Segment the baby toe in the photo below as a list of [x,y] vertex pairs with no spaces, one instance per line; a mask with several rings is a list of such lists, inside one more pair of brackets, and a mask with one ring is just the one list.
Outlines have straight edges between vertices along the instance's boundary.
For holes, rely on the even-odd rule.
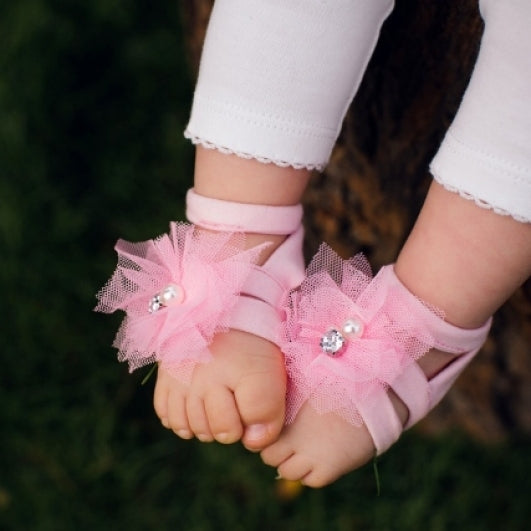
[[292,456],[293,456],[294,452],[293,448],[289,445],[284,443],[281,436],[278,441],[262,450],[260,454],[262,461],[267,465],[276,468],[278,468],[281,464]]
[[156,388],[153,399],[153,405],[156,414],[165,428],[170,428],[170,425],[168,417],[168,409],[167,405],[168,393],[160,390],[157,392],[157,388]]
[[[312,464],[306,459],[304,457],[297,454],[293,454],[278,466],[277,469],[279,476],[286,480],[301,481],[306,485],[306,478],[310,476],[312,472]],[[313,486],[312,484],[307,486]]]
[[328,485],[337,479],[341,474],[331,474],[326,471],[319,468],[314,468],[309,471],[305,476],[301,478],[301,483],[307,487],[316,488],[321,488]]
[[261,457],[264,463],[277,469],[278,475],[281,479],[299,481],[306,486],[317,488],[325,485],[331,482],[334,478],[326,475],[327,470],[325,466],[321,471],[321,463],[316,462],[307,456],[304,452],[288,443],[290,427],[287,430],[288,438],[284,433],[276,443],[268,447],[261,452]]
[[204,401],[205,410],[211,432],[216,440],[221,443],[226,444],[234,443],[240,439],[243,433],[243,429],[234,396],[231,390],[225,387],[219,387],[208,393]]
[[241,418],[245,426],[244,434],[242,440],[245,447],[250,450],[258,451],[271,444],[278,438],[284,424],[285,404],[285,386],[283,380],[264,378],[263,381],[243,386],[237,389],[235,394]]
[[254,373],[247,376],[235,390],[236,401],[241,418],[245,428],[242,440],[245,447],[252,451],[259,451],[276,441],[283,427],[285,414],[285,398],[286,384],[284,371],[282,367],[278,368],[272,365],[265,371]]
[[186,409],[186,401],[185,394],[175,391],[168,394],[167,407],[167,427],[173,430],[178,437],[185,439],[192,439],[193,434],[189,424]]
[[[184,386],[163,369],[159,367],[157,374],[157,379],[154,391],[153,400],[154,409],[161,422],[166,428],[175,429],[175,426],[182,426],[185,430],[188,426],[185,414],[182,421],[184,406]],[[181,414],[177,414],[180,410]]]
[[186,412],[189,425],[196,438],[203,442],[212,442],[214,438],[211,431],[205,409],[203,399],[197,396],[193,395],[187,397],[186,404]]

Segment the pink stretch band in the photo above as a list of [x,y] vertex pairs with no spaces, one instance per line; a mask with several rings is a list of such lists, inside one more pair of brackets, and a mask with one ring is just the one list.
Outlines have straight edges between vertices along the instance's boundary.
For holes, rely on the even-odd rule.
[[358,403],[358,410],[373,440],[378,455],[382,454],[387,449],[398,440],[403,430],[403,428],[392,403],[384,389],[378,389],[368,400]]
[[455,353],[464,353],[479,347],[483,344],[489,331],[491,324],[490,318],[484,325],[476,329],[463,329],[453,325],[445,321],[434,312],[429,310],[427,306],[407,289],[398,278],[394,272],[394,267],[390,265],[382,268],[378,275],[385,279],[386,285],[390,288],[395,287],[400,290],[404,299],[408,299],[408,304],[416,307],[416,311],[421,312],[425,323],[434,336],[435,340],[434,347],[446,352]]
[[235,308],[231,313],[229,324],[230,328],[247,332],[267,340],[278,345],[279,339],[279,332],[280,316],[278,311],[272,306],[261,300],[242,296]]
[[186,201],[187,205],[186,216],[189,221],[204,228],[221,231],[226,231],[286,235],[290,234],[297,230],[301,223],[303,212],[302,206],[298,204],[293,206],[275,206],[248,204],[209,198],[198,194],[191,188],[187,193]]
[[301,223],[303,210],[301,205],[289,206],[275,206],[248,204],[209,198],[201,195],[190,189],[187,194],[187,216],[190,221],[203,228],[220,231],[287,235],[286,239],[262,266],[255,266],[242,287],[238,304],[231,312],[229,322],[231,328],[248,332],[278,344],[281,315],[278,306],[289,290],[299,285],[304,277],[304,262],[302,254],[302,246],[304,231]]
[[[416,363],[410,365],[391,383],[390,387],[408,408],[409,416],[403,429],[407,429],[426,416],[429,411],[440,401],[463,370],[473,358],[486,339],[491,323],[491,318],[482,326],[476,329],[462,329],[448,323],[424,305],[421,301],[411,294],[395,275],[393,266],[384,266],[378,275],[383,281],[382,289],[399,288],[402,297],[415,307],[415,311],[434,338],[434,347],[447,352],[462,354],[430,381]],[[398,419],[387,393],[382,392],[379,402],[382,410],[361,405],[360,411],[372,437],[378,453],[382,453],[398,439],[396,427]],[[387,415],[389,422],[381,422],[381,415]]]
[[277,344],[279,340],[282,313],[279,308],[289,291],[299,285],[304,280],[304,261],[301,253],[304,228],[300,227],[282,243],[263,266],[255,266],[241,290],[239,302],[231,314],[229,327],[252,333]]

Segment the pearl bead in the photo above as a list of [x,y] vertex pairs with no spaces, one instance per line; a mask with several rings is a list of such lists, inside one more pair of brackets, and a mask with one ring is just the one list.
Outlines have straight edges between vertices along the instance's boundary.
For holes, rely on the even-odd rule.
[[184,301],[185,295],[183,288],[181,286],[170,284],[164,288],[161,292],[153,296],[149,303],[148,309],[149,313],[153,313],[157,311],[162,307],[166,307],[181,303]]
[[170,284],[160,292],[159,297],[163,306],[169,306],[182,303],[184,300],[184,291],[182,287],[174,284]]
[[364,328],[363,322],[358,318],[351,318],[344,323],[342,328],[342,332],[348,337],[352,338],[359,337],[363,334]]

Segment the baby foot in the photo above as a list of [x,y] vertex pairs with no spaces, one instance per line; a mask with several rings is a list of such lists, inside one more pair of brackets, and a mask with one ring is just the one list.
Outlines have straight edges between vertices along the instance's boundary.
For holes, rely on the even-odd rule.
[[[316,488],[326,486],[345,474],[362,466],[376,455],[375,445],[365,425],[356,426],[334,413],[321,414],[316,412],[309,403],[305,403],[301,408],[294,422],[286,427],[276,442],[262,451],[261,456],[265,464],[275,467],[282,478],[301,481],[304,485]],[[389,396],[402,423],[407,419],[407,409],[399,399],[394,396]]]
[[[301,481],[305,485],[311,487],[321,487],[331,483],[343,475],[364,465],[376,455],[375,444],[365,424],[356,426],[334,413],[321,414],[316,412],[307,401],[301,408],[294,422],[286,427],[276,442],[262,451],[261,456],[265,464],[275,467],[282,478]],[[426,382],[430,381],[435,388],[437,376],[444,377],[446,367],[450,369],[459,356],[433,349],[416,362],[426,378]],[[409,410],[391,388],[387,393],[390,402],[402,426],[410,425]]]
[[204,442],[216,441],[227,444],[241,440],[248,449],[257,451],[277,439],[284,421],[286,380],[283,357],[277,346],[266,340],[238,330],[232,330],[227,333],[216,336],[210,348],[214,358],[208,363],[195,366],[190,384],[186,385],[173,377],[163,369],[159,369],[154,396],[154,408],[163,425],[171,429],[180,437],[186,439],[195,437]]
[[127,313],[114,341],[120,360],[129,362],[130,371],[156,361],[159,366],[154,402],[155,409],[164,424],[185,439],[195,436],[204,441],[218,440],[226,444],[241,439],[249,449],[259,451],[276,439],[284,422],[286,379],[283,357],[279,348],[281,312],[279,307],[287,292],[300,284],[304,276],[302,249],[303,229],[301,225],[302,207],[242,204],[203,197],[190,190],[187,196],[187,215],[194,224],[170,223],[170,234],[138,244],[121,241],[115,246],[119,256],[117,270],[98,295],[99,303],[96,309],[108,313],[120,310]]
[[[286,375],[283,356],[278,346],[266,337],[277,335],[278,312],[258,298],[263,296],[263,285],[269,290],[264,300],[278,292],[279,296],[284,292],[277,280],[270,283],[275,273],[282,269],[282,283],[302,280],[303,260],[290,260],[294,248],[300,250],[302,239],[302,228],[289,237],[253,234],[247,235],[246,246],[252,249],[267,241],[269,246],[262,251],[258,262],[263,268],[263,272],[257,272],[258,288],[250,287],[250,293],[240,298],[241,304],[233,315],[233,323],[240,329],[233,329],[215,336],[208,348],[212,356],[208,363],[197,365],[194,369],[188,386],[172,377],[163,369],[159,369],[154,398],[155,411],[163,424],[185,439],[195,436],[203,442],[216,441],[229,444],[240,440],[249,450],[258,451],[274,441],[281,432],[285,416]],[[256,331],[261,337],[250,332]]]
[[485,340],[491,322],[475,330],[463,330],[445,322],[435,309],[426,305],[407,290],[395,275],[392,266],[383,267],[374,279],[365,260],[359,256],[347,261],[341,260],[328,246],[322,246],[307,269],[307,277],[297,291],[292,292],[285,309],[284,341],[280,345],[285,355],[290,382],[287,413],[288,425],[277,441],[261,452],[264,463],[277,467],[281,476],[287,479],[303,481],[306,485],[316,487],[325,485],[387,450],[399,437],[403,429],[410,427],[428,413],[442,397]]

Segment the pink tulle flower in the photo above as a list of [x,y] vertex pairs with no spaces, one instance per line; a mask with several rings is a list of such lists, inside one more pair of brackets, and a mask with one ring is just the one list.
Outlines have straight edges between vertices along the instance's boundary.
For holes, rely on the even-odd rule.
[[304,402],[309,401],[315,410],[322,414],[335,411],[357,427],[363,422],[356,405],[373,397],[375,392],[388,388],[396,377],[410,364],[427,352],[434,342],[424,323],[426,313],[434,312],[413,296],[404,297],[404,286],[390,285],[380,273],[373,280],[369,264],[363,255],[359,254],[349,260],[343,260],[327,245],[323,244],[307,269],[307,276],[298,290],[291,292],[285,308],[286,318],[283,327],[283,340],[281,347],[285,355],[290,388],[288,398],[287,423],[292,422]]
[[122,309],[126,314],[113,344],[119,351],[118,360],[128,362],[130,371],[157,361],[176,376],[187,379],[196,363],[209,361],[211,355],[207,349],[215,334],[228,330],[230,312],[236,303],[240,291],[263,247],[243,250],[244,234],[197,232],[193,225],[181,223],[170,223],[170,233],[138,244],[119,240],[115,247],[118,254],[118,266],[112,277],[97,295],[99,302],[95,309],[108,314]]

